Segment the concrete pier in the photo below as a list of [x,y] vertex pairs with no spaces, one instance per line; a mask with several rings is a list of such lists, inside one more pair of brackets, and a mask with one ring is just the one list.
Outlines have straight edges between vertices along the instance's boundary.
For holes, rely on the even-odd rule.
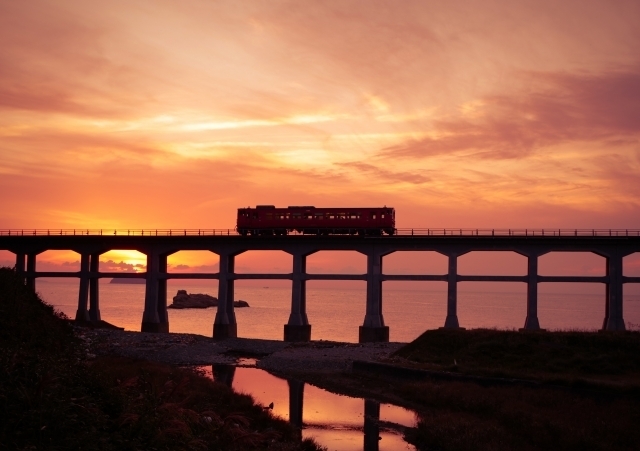
[[[166,312],[166,296],[163,302],[159,300],[160,290],[160,276],[162,267],[166,271],[166,256],[162,256],[158,251],[152,251],[147,254],[147,274],[146,279],[145,302],[141,330],[144,332],[168,332],[169,328],[168,321],[168,316]],[[160,310],[164,303],[164,313]],[[164,257],[164,266],[162,261]]]
[[159,255],[158,260],[159,274],[157,284],[157,308],[160,327],[160,332],[169,332],[169,320],[167,306],[167,281],[166,276],[168,268],[167,257],[168,259],[168,253],[163,253]]
[[457,267],[457,261],[458,253],[451,253],[447,254],[448,259],[448,268],[447,281],[448,285],[447,296],[447,315],[445,321],[444,328],[449,329],[456,329],[460,328],[457,313],[457,284],[458,280]]
[[606,256],[606,274],[607,278],[606,289],[605,316],[603,323],[603,330],[610,331],[622,331],[626,330],[625,323],[623,317],[623,255],[618,252],[612,252]]
[[366,312],[363,325],[359,327],[359,342],[389,342],[389,327],[385,325],[382,310],[382,257],[390,252],[381,252],[375,249],[367,254],[367,272],[366,279],[367,283],[366,294]]
[[234,297],[234,277],[235,257],[239,252],[235,253],[229,252],[220,252],[219,274],[218,277],[219,282],[218,293],[218,305],[213,327],[213,339],[220,339],[233,338],[237,337],[237,325],[233,303]]
[[91,322],[98,323],[101,321],[101,317],[99,305],[99,280],[97,276],[99,272],[99,261],[100,253],[92,253],[90,259],[90,267],[91,277],[89,280],[89,318]]
[[293,254],[292,291],[292,296],[291,311],[288,322],[284,327],[284,341],[295,342],[311,341],[311,326],[308,320],[306,310],[306,279],[303,278],[306,274],[306,258],[310,253],[297,252]]
[[80,267],[80,280],[77,313],[76,311],[75,321],[82,323],[90,321],[89,313],[87,307],[89,295],[89,279],[90,259],[90,255],[86,253],[81,254]]
[[31,290],[35,291],[36,287],[35,284],[36,276],[35,278],[36,266],[36,259],[37,253],[33,252],[27,254],[27,273],[25,281],[26,286]]
[[526,256],[528,261],[527,286],[527,315],[523,329],[534,331],[540,330],[538,315],[538,254],[536,253],[530,253]]
[[26,267],[25,265],[25,261],[26,255],[23,253],[18,253],[20,252],[16,253],[16,259],[15,268],[16,272],[20,277],[22,279],[23,283],[27,283],[24,277]]

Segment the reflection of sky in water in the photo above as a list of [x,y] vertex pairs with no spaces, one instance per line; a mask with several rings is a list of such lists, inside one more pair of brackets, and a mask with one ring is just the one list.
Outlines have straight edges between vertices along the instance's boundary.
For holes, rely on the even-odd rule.
[[[362,450],[364,445],[364,400],[335,394],[305,383],[303,402],[303,437],[314,437],[317,442],[331,450],[349,451]],[[281,379],[259,369],[237,367],[235,371],[232,385],[235,391],[252,395],[257,403],[266,406],[274,402],[273,413],[289,421],[289,386],[286,380]],[[380,404],[380,420],[409,427],[415,426],[416,422],[415,414],[407,409],[387,404]],[[415,448],[403,441],[401,433],[393,430],[381,430],[379,434],[381,438],[378,443],[379,451],[412,450]],[[204,367],[208,375],[212,375],[211,366]]]
[[[345,429],[328,429],[306,428],[303,431],[303,436],[313,438],[321,445],[327,447],[328,451],[363,451],[363,435],[362,431]],[[391,451],[408,450],[415,451],[415,447],[405,442],[402,438],[402,436],[395,433],[381,431],[379,435],[382,438],[379,441],[379,451]]]
[[414,412],[401,407],[389,404],[381,404],[380,409],[380,420],[389,422],[409,427],[415,427],[417,420],[416,415]]

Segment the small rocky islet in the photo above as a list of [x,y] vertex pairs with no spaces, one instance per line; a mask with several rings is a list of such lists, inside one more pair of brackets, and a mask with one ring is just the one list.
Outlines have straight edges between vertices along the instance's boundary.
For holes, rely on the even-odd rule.
[[[201,308],[218,307],[218,298],[206,294],[198,293],[190,294],[185,290],[178,290],[176,295],[173,298],[173,303],[166,308],[178,309],[195,308]],[[249,307],[249,305],[246,301],[238,300],[233,302],[234,307],[240,308],[245,307]]]

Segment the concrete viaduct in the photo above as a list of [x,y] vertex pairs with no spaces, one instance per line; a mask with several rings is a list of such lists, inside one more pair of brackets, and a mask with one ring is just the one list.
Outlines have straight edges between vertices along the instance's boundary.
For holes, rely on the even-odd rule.
[[[382,281],[443,281],[448,283],[447,310],[444,328],[460,328],[457,313],[457,281],[489,281],[522,282],[527,284],[527,308],[523,330],[540,330],[537,308],[538,282],[588,282],[606,284],[606,294],[602,329],[609,331],[625,330],[623,315],[623,283],[640,283],[640,277],[624,277],[623,272],[623,257],[640,251],[640,231],[557,230],[553,231],[502,231],[454,230],[424,231],[401,229],[398,235],[379,237],[297,235],[261,237],[242,237],[231,231],[155,231],[114,231],[110,233],[99,231],[59,231],[0,231],[0,248],[16,254],[15,268],[29,286],[35,288],[35,279],[39,277],[78,277],[80,286],[76,321],[100,321],[98,282],[100,278],[126,277],[146,279],[145,306],[140,330],[148,332],[168,332],[167,279],[215,279],[219,280],[218,307],[213,326],[213,338],[220,339],[238,336],[233,304],[235,279],[286,279],[292,281],[291,313],[288,322],[284,327],[284,341],[308,341],[312,335],[306,312],[306,280],[366,280],[366,307],[363,323],[359,328],[359,342],[389,341],[389,328],[385,325],[382,310]],[[528,258],[528,274],[521,276],[504,276],[458,275],[457,270],[457,257],[473,251],[513,251]],[[606,276],[538,276],[538,258],[546,253],[555,252],[592,252],[606,259]],[[383,257],[397,251],[435,251],[448,257],[448,270],[446,274],[422,275],[387,275],[382,272]],[[315,252],[328,250],[357,251],[367,256],[367,274],[306,274],[306,258]],[[234,272],[234,260],[237,255],[250,250],[272,250],[283,251],[293,256],[292,272],[288,274],[238,274]],[[167,257],[177,251],[208,250],[220,256],[219,273],[205,273],[176,274],[167,272]],[[147,256],[147,273],[111,273],[99,271],[99,256],[107,251],[116,250],[137,250]],[[36,255],[49,250],[72,250],[81,255],[79,272],[36,272]]]

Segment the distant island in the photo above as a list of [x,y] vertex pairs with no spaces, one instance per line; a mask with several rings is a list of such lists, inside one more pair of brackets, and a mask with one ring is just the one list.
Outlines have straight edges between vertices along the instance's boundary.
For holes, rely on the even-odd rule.
[[142,278],[112,278],[110,282],[108,283],[113,284],[144,284],[146,283],[146,279]]
[[[173,298],[173,304],[169,305],[168,308],[178,309],[193,308],[200,308],[217,307],[218,303],[218,298],[205,294],[190,294],[185,290],[178,290],[177,294]],[[246,301],[238,300],[233,302],[234,307],[249,307],[249,305]]]

